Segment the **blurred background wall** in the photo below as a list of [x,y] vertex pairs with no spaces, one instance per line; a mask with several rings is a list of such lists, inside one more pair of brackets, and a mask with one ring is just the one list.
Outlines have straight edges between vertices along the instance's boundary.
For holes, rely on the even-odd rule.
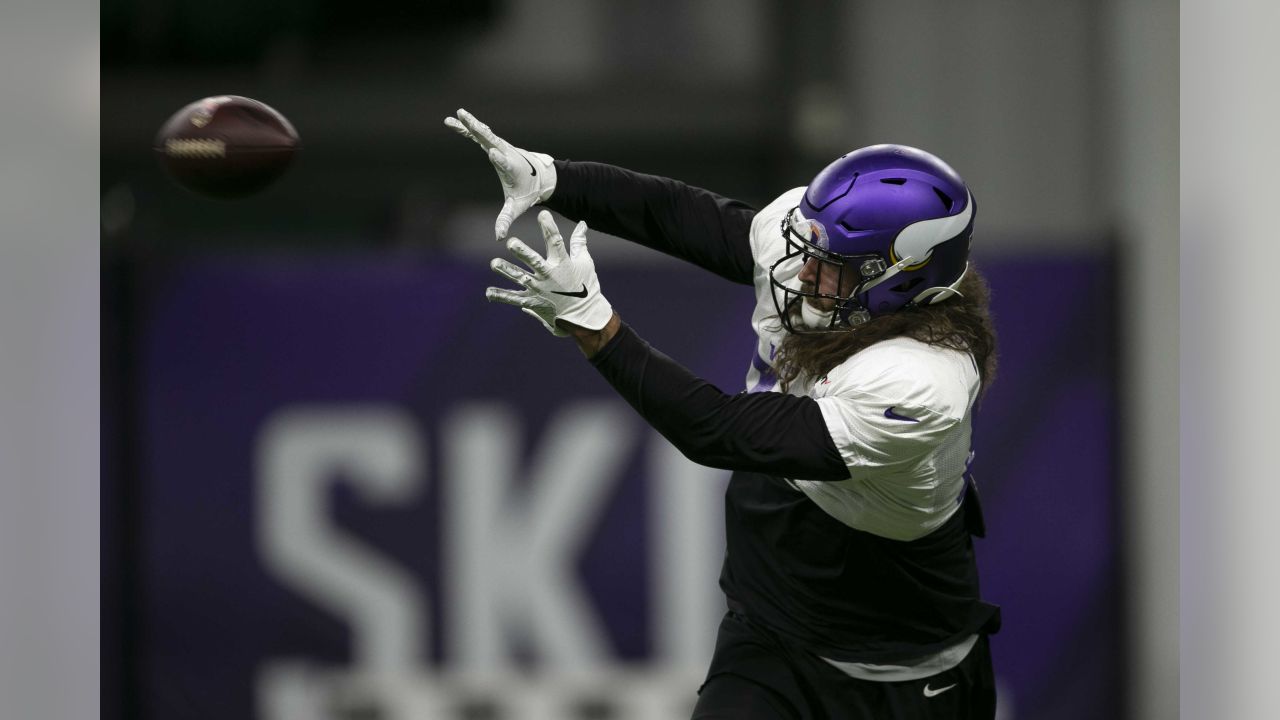
[[[767,0],[347,3],[305,0],[280,3],[104,0],[102,7],[101,199],[103,254],[103,698],[106,717],[213,717],[249,708],[259,717],[406,717],[430,709],[460,717],[563,717],[562,702],[583,717],[680,717],[700,680],[717,609],[718,475],[685,465],[617,406],[571,349],[481,299],[500,191],[480,151],[439,124],[456,107],[468,108],[517,145],[561,158],[597,160],[673,177],[761,206],[850,148],[882,141],[920,145],[947,159],[973,187],[982,207],[974,253],[992,278],[1005,349],[1003,375],[978,417],[979,473],[997,512],[982,571],[989,596],[1006,607],[1006,632],[995,641],[1005,717],[1176,716],[1176,402],[1176,332],[1166,308],[1176,270],[1176,2],[775,2]],[[732,391],[747,368],[749,296],[661,257],[603,238],[592,245],[610,299],[660,348]],[[258,198],[220,204],[189,195],[163,178],[149,145],[162,120],[192,99],[226,92],[259,98],[285,113],[301,132],[305,150],[286,178]],[[594,430],[622,446],[597,476],[539,462],[541,449]],[[539,585],[523,611],[492,599],[519,591],[507,575]],[[544,549],[531,570],[505,566],[522,542]],[[542,525],[559,513],[573,516],[571,538]],[[527,218],[514,234],[535,236]]]

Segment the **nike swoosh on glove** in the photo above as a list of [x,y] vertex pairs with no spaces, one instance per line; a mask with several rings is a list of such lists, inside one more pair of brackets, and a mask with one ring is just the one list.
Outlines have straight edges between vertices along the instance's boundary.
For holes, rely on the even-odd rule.
[[544,210],[537,216],[546,244],[546,258],[541,256],[516,237],[507,241],[507,248],[527,266],[527,270],[498,257],[491,262],[491,269],[524,288],[518,291],[494,287],[486,288],[486,298],[492,302],[500,302],[516,306],[537,319],[552,333],[562,337],[565,333],[555,323],[560,320],[591,330],[601,330],[613,315],[612,307],[602,294],[593,261],[587,250],[586,222],[579,222],[572,233],[567,251],[562,237],[550,212]]

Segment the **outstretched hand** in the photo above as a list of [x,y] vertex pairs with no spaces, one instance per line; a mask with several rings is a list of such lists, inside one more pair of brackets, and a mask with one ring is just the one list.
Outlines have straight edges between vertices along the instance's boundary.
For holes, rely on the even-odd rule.
[[504,203],[495,223],[495,237],[500,240],[506,237],[514,220],[534,205],[550,198],[555,189],[556,172],[551,155],[526,151],[516,147],[496,135],[491,128],[463,109],[459,109],[455,115],[444,118],[445,125],[475,142],[485,151],[501,182],[504,195]]
[[546,244],[546,257],[542,256],[517,238],[507,240],[507,247],[528,269],[523,268],[502,258],[491,261],[491,269],[524,288],[518,291],[494,287],[486,288],[486,298],[492,302],[500,302],[516,306],[537,319],[553,334],[562,336],[574,327],[592,331],[603,330],[613,316],[612,307],[602,294],[592,258],[587,250],[586,224],[580,221],[573,231],[567,248],[550,212],[542,210],[538,218]]

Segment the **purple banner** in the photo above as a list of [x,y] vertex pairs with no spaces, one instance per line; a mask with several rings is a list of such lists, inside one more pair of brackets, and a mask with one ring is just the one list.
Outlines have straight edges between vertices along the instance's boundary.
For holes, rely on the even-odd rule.
[[[323,259],[195,259],[149,277],[143,342],[142,649],[143,702],[148,718],[593,717],[688,717],[724,601],[716,585],[722,542],[721,496],[726,474],[688,464],[619,400],[569,341],[555,339],[512,307],[485,304],[482,291],[496,276],[477,264],[348,255]],[[989,537],[977,543],[986,597],[1004,608],[1004,630],[993,639],[1004,717],[1102,717],[1116,714],[1119,679],[1114,387],[1108,267],[1098,258],[987,261],[1002,351],[999,378],[975,417],[975,470],[988,516]],[[727,391],[741,390],[754,345],[749,326],[753,292],[681,265],[603,269],[601,283],[618,312],[650,342]]]

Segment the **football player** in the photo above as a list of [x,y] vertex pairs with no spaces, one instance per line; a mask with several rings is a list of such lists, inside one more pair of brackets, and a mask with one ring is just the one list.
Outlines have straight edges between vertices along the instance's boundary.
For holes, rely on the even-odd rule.
[[[492,268],[521,289],[488,288],[487,299],[520,307],[556,336],[571,336],[600,373],[647,421],[694,462],[734,471],[726,495],[727,553],[720,580],[729,605],[693,718],[992,718],[996,707],[989,636],[999,630],[999,608],[981,600],[972,538],[985,532],[969,466],[973,404],[995,374],[995,344],[984,281],[968,261],[975,214],[973,195],[955,170],[928,152],[900,145],[875,145],[850,152],[825,167],[808,186],[788,190],[761,210],[673,180],[594,163],[560,161],[515,147],[462,109],[445,124],[482,146],[498,174],[505,197],[494,231],[503,240],[515,218],[537,203],[579,221],[566,244],[549,212],[539,213],[545,255],[512,237],[505,244],[521,265],[495,258]],[[650,346],[622,321],[603,294],[587,245],[587,225],[694,263],[732,282],[754,286],[757,302],[751,321],[759,340],[741,394],[724,393]]]

